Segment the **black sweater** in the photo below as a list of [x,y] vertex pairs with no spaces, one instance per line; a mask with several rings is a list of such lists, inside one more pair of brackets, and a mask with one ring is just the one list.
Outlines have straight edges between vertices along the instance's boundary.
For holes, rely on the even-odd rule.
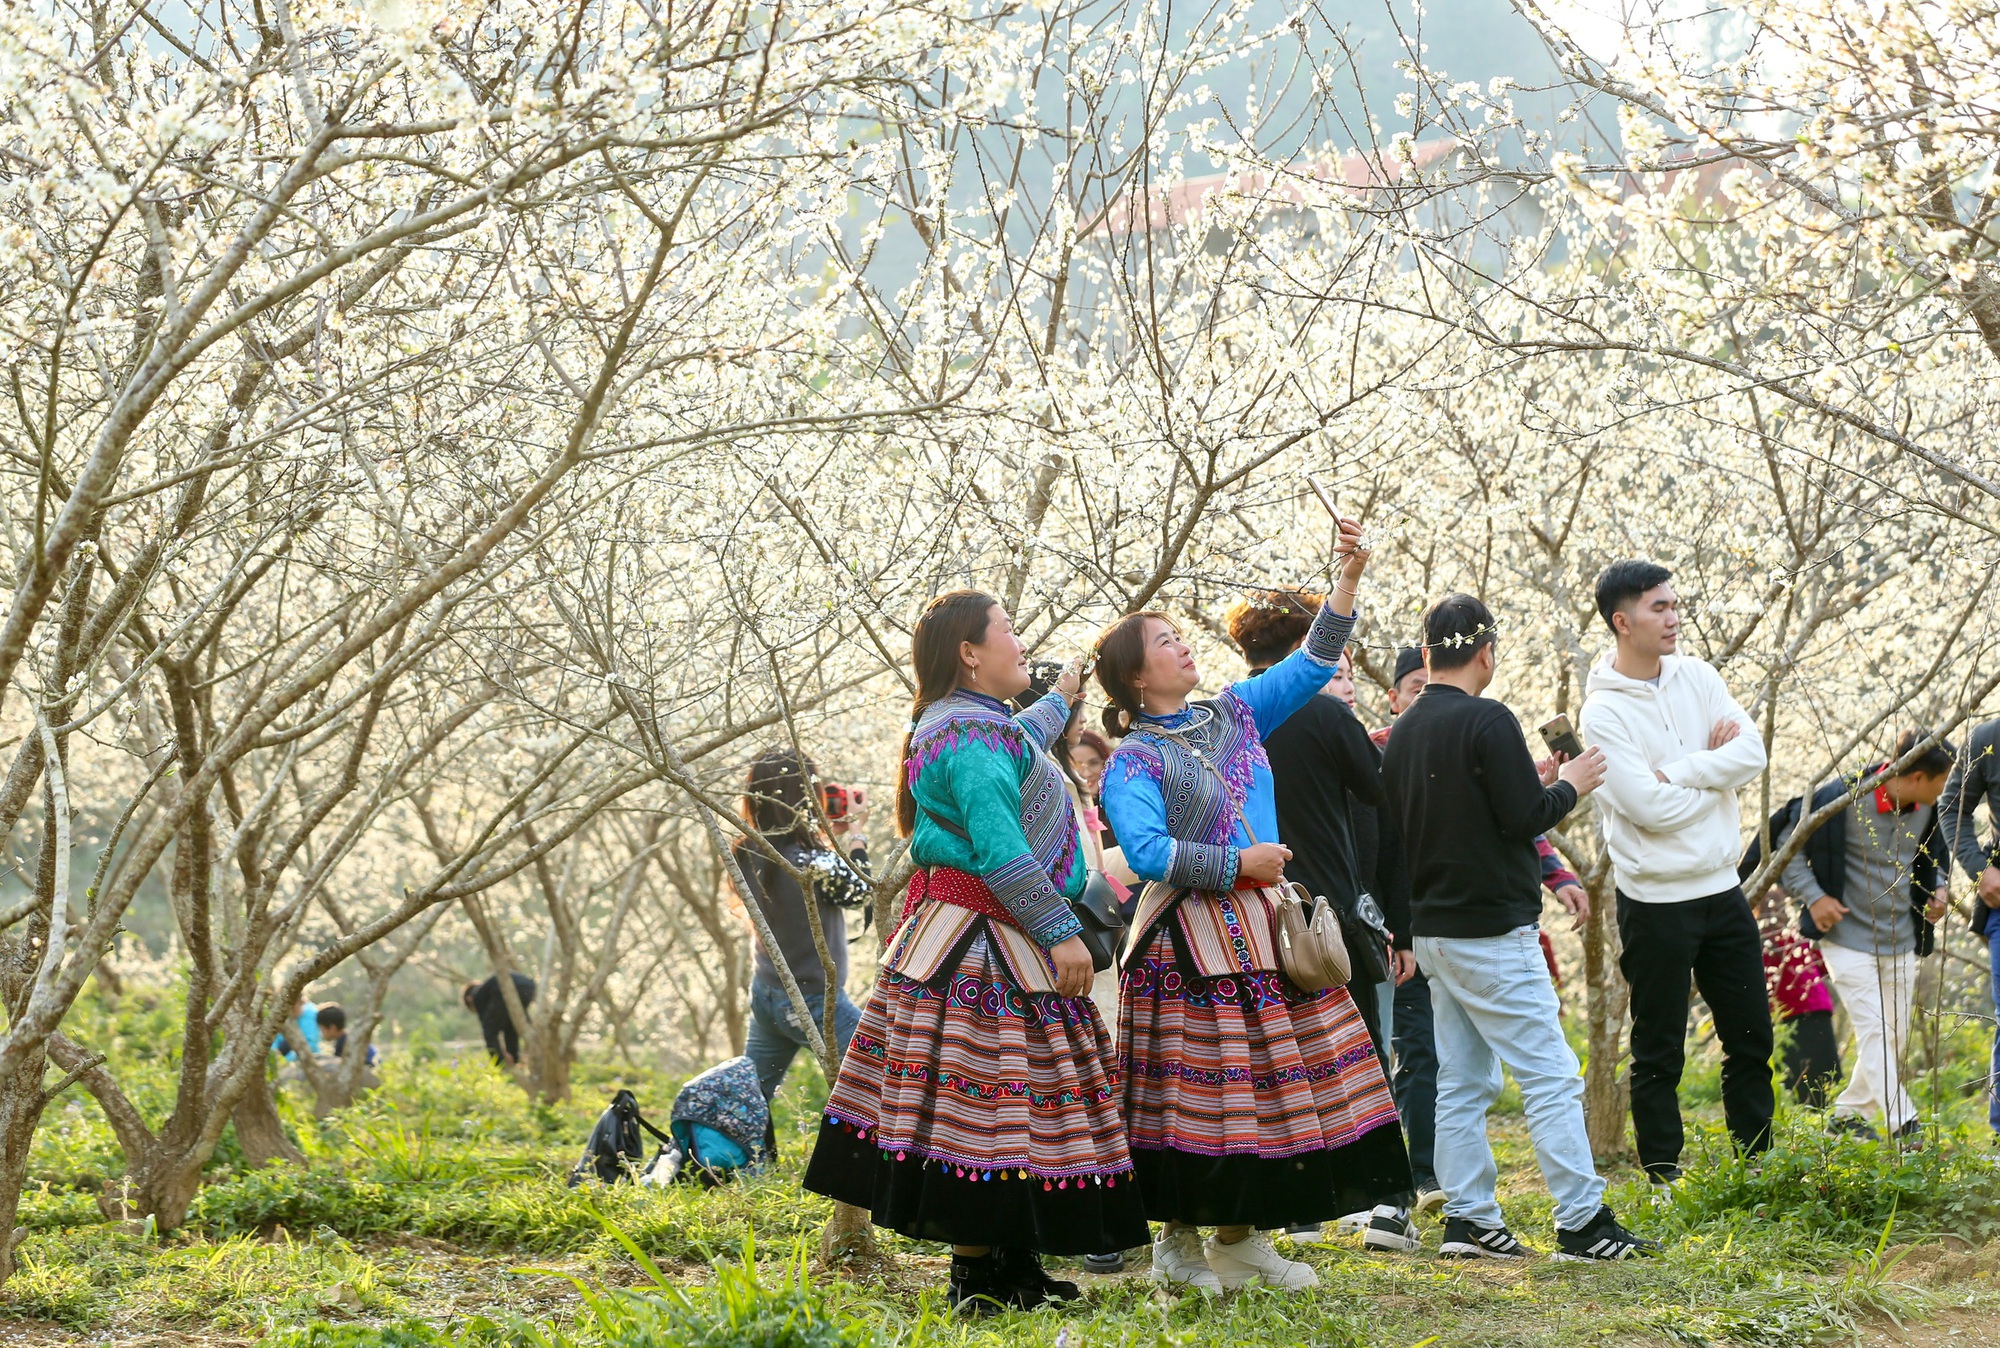
[[[495,974],[481,983],[472,995],[472,1007],[480,1022],[486,1046],[496,1062],[518,1061],[520,1049],[519,1042]],[[532,977],[515,971],[511,977],[524,1014],[532,1005],[538,987]]]
[[1280,836],[1295,854],[1286,866],[1287,877],[1303,884],[1313,894],[1349,904],[1362,890],[1349,805],[1349,793],[1368,805],[1382,800],[1378,755],[1364,728],[1345,703],[1320,693],[1264,738],[1264,746],[1271,765]]
[[1383,777],[1390,804],[1400,826],[1410,876],[1414,934],[1421,937],[1487,938],[1537,922],[1541,907],[1541,871],[1534,839],[1569,815],[1578,801],[1575,789],[1564,781],[1544,788],[1519,725],[1506,705],[1433,682],[1399,718],[1384,755]]

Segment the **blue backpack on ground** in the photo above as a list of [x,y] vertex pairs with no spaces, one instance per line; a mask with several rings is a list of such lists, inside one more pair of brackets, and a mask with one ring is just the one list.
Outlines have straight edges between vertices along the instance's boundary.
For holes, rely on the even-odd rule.
[[[738,1172],[752,1172],[776,1156],[775,1136],[768,1104],[763,1097],[754,1065],[748,1057],[737,1057],[712,1067],[688,1081],[677,1094],[671,1110],[670,1133],[683,1161],[674,1177],[711,1186],[728,1181]],[[648,1175],[651,1183],[663,1182]]]

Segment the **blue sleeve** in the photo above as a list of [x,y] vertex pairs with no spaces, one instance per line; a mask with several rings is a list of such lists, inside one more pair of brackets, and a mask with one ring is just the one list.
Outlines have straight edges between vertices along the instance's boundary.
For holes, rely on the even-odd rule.
[[1127,865],[1139,878],[1210,891],[1228,890],[1234,885],[1238,866],[1237,847],[1175,841],[1168,832],[1164,799],[1157,781],[1140,771],[1127,772],[1119,765],[1107,770],[1101,790],[1101,804],[1120,843]]
[[1067,725],[1072,704],[1059,690],[1053,690],[1013,718],[1028,736],[1044,751],[1049,751],[1062,735]]
[[1261,738],[1268,735],[1309,701],[1328,682],[1352,633],[1358,612],[1344,617],[1334,614],[1330,606],[1323,603],[1300,649],[1260,675],[1232,684],[1229,690],[1250,708]]

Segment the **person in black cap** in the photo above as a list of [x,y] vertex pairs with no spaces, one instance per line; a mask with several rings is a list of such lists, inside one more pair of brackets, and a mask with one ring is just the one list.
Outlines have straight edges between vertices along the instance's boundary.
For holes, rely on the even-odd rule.
[[[1391,1041],[1394,1058],[1393,1091],[1405,1130],[1416,1189],[1415,1211],[1427,1213],[1440,1209],[1446,1197],[1434,1178],[1434,1148],[1438,1063],[1435,1046],[1429,982],[1415,964],[1406,901],[1388,914],[1394,939],[1397,983],[1394,996]],[[1398,651],[1387,696],[1392,716],[1398,716],[1409,707],[1429,680],[1421,649],[1406,646]],[[1378,749],[1386,745],[1394,724],[1374,730],[1371,736]]]

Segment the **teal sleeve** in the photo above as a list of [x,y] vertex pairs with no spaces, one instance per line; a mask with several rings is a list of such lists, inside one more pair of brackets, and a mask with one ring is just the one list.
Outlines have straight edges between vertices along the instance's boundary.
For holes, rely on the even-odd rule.
[[946,784],[958,813],[957,821],[971,836],[969,870],[978,875],[1017,922],[1040,945],[1050,948],[1082,930],[1067,900],[1030,849],[1020,822],[1021,776],[1017,762],[1003,751],[968,742],[960,745],[932,769],[946,772]]
[[1057,689],[1050,692],[1015,717],[1016,722],[1032,740],[1045,751],[1050,751],[1066,729],[1072,706],[1071,702]]

